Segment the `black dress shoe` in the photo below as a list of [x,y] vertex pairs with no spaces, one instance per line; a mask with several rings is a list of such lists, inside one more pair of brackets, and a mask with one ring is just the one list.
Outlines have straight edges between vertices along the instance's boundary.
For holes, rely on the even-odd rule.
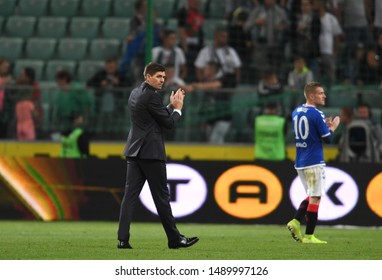
[[117,248],[120,249],[133,249],[131,245],[130,245],[128,241],[118,241]]
[[169,248],[171,249],[175,249],[189,247],[193,245],[199,241],[199,239],[198,237],[194,237],[188,238],[182,235],[181,235],[178,241],[169,242],[168,245]]

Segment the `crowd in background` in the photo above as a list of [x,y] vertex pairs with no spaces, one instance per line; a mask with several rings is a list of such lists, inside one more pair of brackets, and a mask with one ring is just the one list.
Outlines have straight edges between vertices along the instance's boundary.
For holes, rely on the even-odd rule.
[[[170,91],[182,86],[187,92],[204,91],[204,96],[200,100],[200,115],[204,117],[200,124],[200,141],[208,141],[212,143],[225,143],[231,129],[232,115],[230,108],[235,91],[239,86],[248,85],[248,94],[256,94],[259,98],[260,115],[269,102],[276,105],[278,114],[288,119],[292,109],[303,100],[303,87],[308,81],[319,80],[329,89],[338,84],[359,86],[370,85],[380,86],[382,78],[382,2],[377,0],[235,0],[225,0],[225,12],[220,18],[224,24],[214,26],[211,36],[205,31],[211,27],[206,25],[213,11],[215,1],[185,0],[178,3],[171,16],[176,21],[176,25],[170,26],[154,14],[152,61],[166,65],[167,79],[162,96],[166,103]],[[84,118],[84,123],[93,129],[94,138],[109,139],[124,136],[107,129],[101,129],[103,133],[97,133],[97,128],[121,127],[125,125],[124,119],[129,89],[143,81],[142,73],[145,62],[147,0],[137,0],[134,4],[135,13],[131,19],[124,52],[118,57],[111,57],[105,60],[104,68],[97,72],[83,85],[67,71],[59,70],[55,75],[55,103],[49,112],[53,130],[61,132],[71,129],[73,115],[80,113]],[[41,104],[39,84],[31,67],[26,67],[13,76],[12,61],[0,58],[0,137],[24,140],[44,139],[48,137],[43,130],[44,111]],[[296,92],[287,107],[283,102],[284,91]],[[254,115],[251,115],[250,126],[254,126]],[[253,130],[248,141],[255,141]],[[175,138],[174,134],[169,134],[170,141]],[[90,95],[88,89],[93,89]]]

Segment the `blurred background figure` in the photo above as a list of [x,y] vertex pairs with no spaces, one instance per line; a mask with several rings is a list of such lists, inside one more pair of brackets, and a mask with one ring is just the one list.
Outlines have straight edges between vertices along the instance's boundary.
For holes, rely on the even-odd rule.
[[35,140],[36,138],[35,121],[36,123],[37,114],[35,108],[35,104],[33,101],[33,95],[29,92],[25,91],[17,98],[19,99],[16,104],[15,110],[16,116],[16,140]]
[[164,65],[172,65],[175,71],[174,74],[174,78],[177,79],[179,78],[185,81],[187,74],[186,58],[184,52],[180,47],[176,46],[177,40],[177,35],[175,31],[167,29],[163,32],[162,37],[162,43],[158,46],[154,47],[152,50],[152,61]]
[[286,146],[285,137],[287,133],[287,126],[285,118],[280,115],[278,111],[277,104],[271,102],[266,104],[263,113],[255,118],[255,125],[254,129],[255,133],[255,160],[267,160],[280,161],[286,159]]
[[54,93],[55,99],[52,118],[54,126],[57,132],[61,133],[68,130],[72,127],[72,116],[74,113],[78,113],[82,115],[84,119],[84,122],[86,125],[90,123],[90,119],[92,110],[92,102],[91,102],[87,91],[82,87],[76,83],[72,82],[72,78],[69,72],[65,70],[59,70],[56,74],[56,83],[58,87],[56,92]]
[[342,162],[369,162],[380,163],[380,159],[382,154],[382,130],[381,125],[372,120],[372,112],[370,106],[366,103],[358,103],[356,110],[356,117],[347,126],[344,132],[339,145],[340,154],[338,159]]
[[193,91],[205,91],[202,105],[201,114],[205,119],[201,124],[201,131],[202,139],[209,142],[209,143],[220,144],[224,143],[226,136],[230,129],[232,116],[230,107],[233,90],[231,77],[228,75],[219,76],[220,64],[214,61],[209,61],[203,69],[202,77],[203,77],[202,81],[185,85],[186,92],[190,92],[192,94]]
[[191,82],[195,80],[195,75],[194,62],[200,50],[205,44],[204,39],[204,32],[203,28],[204,16],[202,12],[201,5],[201,0],[186,0],[183,6],[181,6],[177,12],[176,19],[177,17],[179,40],[179,45],[183,50],[186,56],[187,66],[187,73],[188,73],[186,82]]
[[13,82],[13,78],[10,71],[10,61],[4,58],[0,58],[0,138],[8,138],[8,125],[12,118],[13,114],[13,108],[12,101],[9,95],[9,91],[5,88]]
[[114,127],[120,123],[121,114],[124,110],[123,97],[124,92],[123,88],[131,85],[130,81],[119,71],[116,59],[112,58],[105,61],[104,69],[102,69],[95,73],[87,82],[87,86],[95,89],[96,108],[98,115],[97,131],[99,131],[100,137],[110,138]]
[[305,85],[310,82],[314,80],[313,73],[306,65],[305,59],[302,57],[295,57],[293,61],[293,68],[288,74],[287,82],[287,86],[290,91],[291,96],[287,97],[290,99],[289,110],[292,111],[299,104],[304,103],[304,99],[301,96],[301,92],[303,92]]
[[16,89],[16,95],[15,93],[16,98],[22,97],[19,95],[26,95],[28,100],[29,98],[34,104],[34,117],[36,134],[36,138],[42,137],[43,112],[42,105],[40,97],[40,93],[39,84],[35,77],[35,72],[33,68],[29,67],[24,67],[20,72],[18,77],[16,81],[16,85],[20,85],[21,86],[20,90]]
[[62,133],[60,141],[61,141],[61,150],[60,155],[64,158],[85,158],[89,156],[89,144],[90,138],[88,133],[85,128],[83,115],[79,113],[73,112],[71,117],[72,121],[72,126],[69,130]]
[[275,71],[268,69],[263,72],[260,80],[257,86],[257,90],[260,100],[263,112],[267,106],[268,102],[276,103],[278,111],[279,112],[284,114],[286,110],[283,110],[282,94],[283,90],[283,84],[279,79]]

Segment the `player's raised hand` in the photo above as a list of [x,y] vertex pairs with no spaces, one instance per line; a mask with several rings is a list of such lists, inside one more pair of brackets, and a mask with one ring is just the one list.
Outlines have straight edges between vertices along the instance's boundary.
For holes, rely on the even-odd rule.
[[340,120],[339,116],[337,116],[333,119],[332,117],[327,117],[326,120],[325,119],[327,125],[330,130],[335,131],[338,126],[340,122]]

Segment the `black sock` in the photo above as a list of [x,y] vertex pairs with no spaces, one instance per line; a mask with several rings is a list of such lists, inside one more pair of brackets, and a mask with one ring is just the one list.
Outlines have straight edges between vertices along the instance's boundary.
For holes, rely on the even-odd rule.
[[309,198],[306,198],[306,199],[302,201],[296,213],[294,218],[297,220],[301,222],[302,221],[306,214],[307,209],[309,202]]
[[317,223],[318,215],[318,205],[313,204],[309,204],[306,214],[306,229],[305,233],[309,235],[311,235],[314,233],[315,227]]

